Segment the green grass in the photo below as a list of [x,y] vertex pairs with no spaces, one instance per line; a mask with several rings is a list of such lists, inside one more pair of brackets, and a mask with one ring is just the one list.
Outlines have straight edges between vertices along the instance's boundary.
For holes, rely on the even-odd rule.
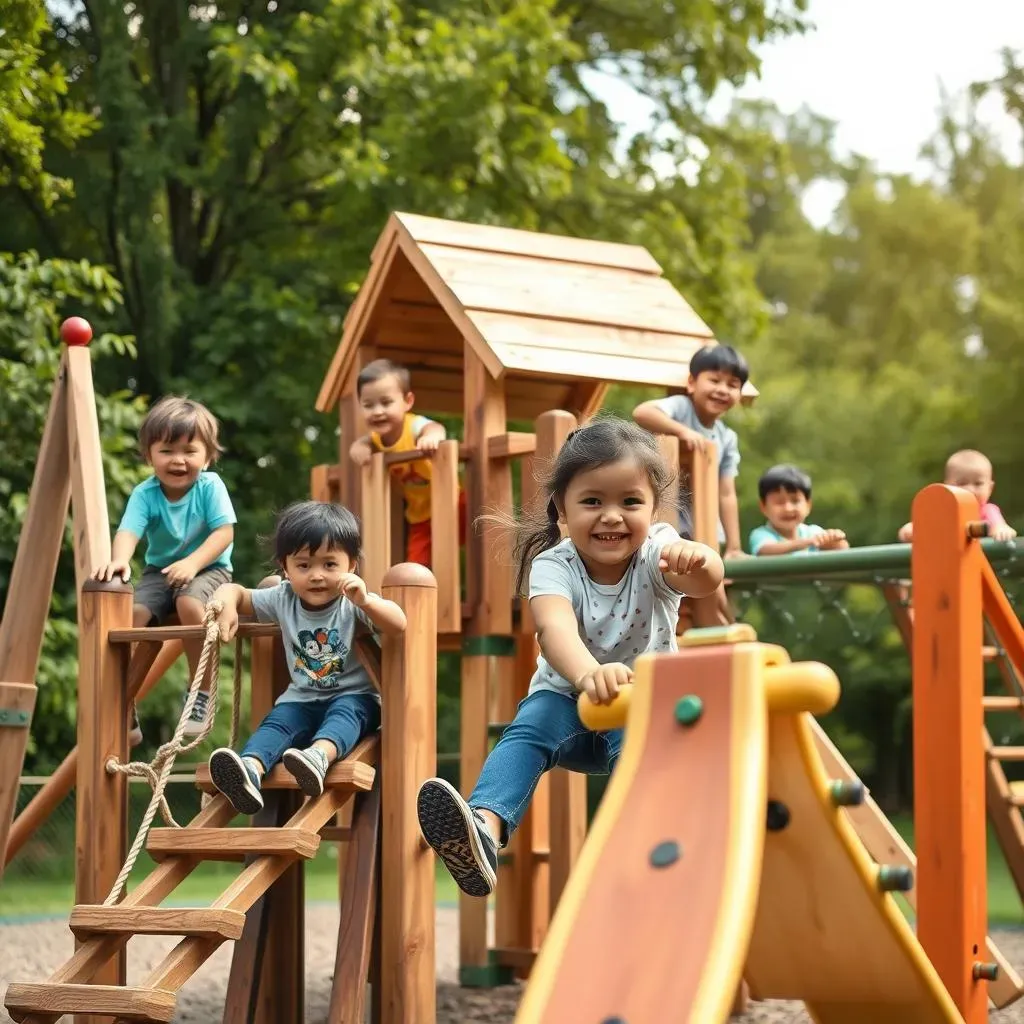
[[[66,917],[75,901],[70,864],[66,877],[59,879],[30,878],[11,871],[0,884],[0,921],[36,916]],[[990,830],[988,842],[988,903],[990,924],[994,926],[1019,926],[1024,924],[1024,913],[1016,889],[994,836]],[[207,863],[202,865],[170,896],[169,904],[206,906],[220,894],[238,873],[238,867],[229,864]],[[338,897],[338,882],[335,859],[328,855],[319,857],[306,867],[306,894],[309,901],[335,901]],[[452,906],[457,903],[458,890],[450,877],[438,862],[436,873],[436,896],[438,904]],[[908,814],[893,817],[893,823],[907,842],[913,846],[913,820]],[[129,878],[129,889],[147,875],[153,866],[148,857],[142,856]]]

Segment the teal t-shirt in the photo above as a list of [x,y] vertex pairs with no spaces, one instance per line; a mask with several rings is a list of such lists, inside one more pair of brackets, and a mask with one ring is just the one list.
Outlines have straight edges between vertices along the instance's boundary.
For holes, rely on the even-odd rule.
[[[752,555],[757,555],[761,547],[768,543],[784,542],[787,538],[783,537],[767,523],[752,530],[749,539],[749,550]],[[817,536],[824,533],[824,528],[811,524],[803,523],[798,525],[796,539],[805,539]],[[813,546],[793,552],[791,554],[806,554],[818,549]]]
[[[200,547],[214,530],[222,526],[236,523],[237,519],[225,485],[217,473],[204,471],[185,495],[173,502],[167,500],[157,478],[153,476],[136,486],[129,498],[118,529],[129,532],[147,543],[145,563],[161,569],[191,554]],[[234,547],[232,543],[211,565],[232,570],[231,555]]]

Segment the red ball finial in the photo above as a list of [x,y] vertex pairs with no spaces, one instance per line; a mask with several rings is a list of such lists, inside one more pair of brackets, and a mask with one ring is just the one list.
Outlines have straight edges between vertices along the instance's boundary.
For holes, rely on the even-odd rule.
[[62,341],[69,346],[83,346],[88,345],[92,338],[93,334],[91,326],[88,321],[81,317],[74,316],[67,319],[61,324],[60,333]]

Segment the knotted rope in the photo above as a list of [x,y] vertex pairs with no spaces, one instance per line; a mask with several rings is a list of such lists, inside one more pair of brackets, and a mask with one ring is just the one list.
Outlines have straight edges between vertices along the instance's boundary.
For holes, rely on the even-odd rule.
[[[206,739],[215,724],[218,696],[219,654],[219,630],[217,618],[224,607],[220,602],[209,602],[204,613],[205,636],[201,654],[175,732],[169,741],[160,746],[151,762],[120,762],[115,758],[108,759],[105,766],[108,773],[146,779],[154,791],[126,860],[103,905],[112,906],[118,901],[128,877],[145,843],[158,808],[166,825],[180,828],[171,811],[165,795],[166,786],[177,756],[194,749]],[[183,742],[185,726],[192,712],[209,664],[211,681],[209,695],[208,712],[200,732],[187,742]],[[233,682],[230,746],[236,746],[240,717],[242,660],[242,647],[240,637],[236,642]]]

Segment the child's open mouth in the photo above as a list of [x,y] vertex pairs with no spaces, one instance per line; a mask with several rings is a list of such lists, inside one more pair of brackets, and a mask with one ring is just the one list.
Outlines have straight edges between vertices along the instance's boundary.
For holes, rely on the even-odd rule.
[[591,535],[593,539],[601,543],[612,544],[627,540],[630,535],[625,533],[596,533]]

